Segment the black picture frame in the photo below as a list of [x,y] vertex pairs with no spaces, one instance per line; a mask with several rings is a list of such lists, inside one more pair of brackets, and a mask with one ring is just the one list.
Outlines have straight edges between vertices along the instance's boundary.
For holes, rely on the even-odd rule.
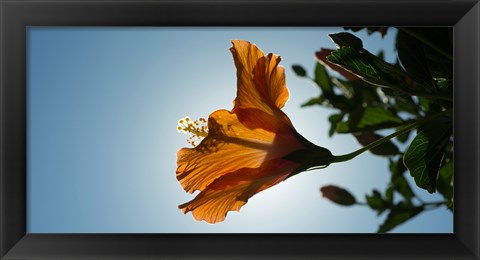
[[[325,1],[298,0],[228,1],[200,0],[165,1],[105,0],[94,1],[84,0],[0,0],[0,23],[1,28],[0,57],[1,95],[0,156],[0,259],[92,259],[103,258],[160,259],[164,258],[241,259],[253,258],[262,259],[480,259],[479,220],[479,170],[480,98],[479,93],[480,5],[478,1],[447,1],[443,0],[423,1],[398,0],[392,1],[355,1],[351,0]],[[31,26],[370,26],[454,26],[455,43],[454,52],[455,61],[454,120],[455,196],[454,234],[202,234],[27,234],[26,229],[26,158],[27,150],[26,129],[26,27]]]

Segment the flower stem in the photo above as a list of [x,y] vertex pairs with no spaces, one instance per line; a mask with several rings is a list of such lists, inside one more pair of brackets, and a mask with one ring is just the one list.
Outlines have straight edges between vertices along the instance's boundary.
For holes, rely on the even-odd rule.
[[344,162],[352,159],[366,151],[371,149],[386,142],[395,137],[416,128],[421,125],[436,118],[451,112],[451,110],[447,110],[423,119],[412,123],[405,126],[401,128],[397,131],[389,135],[375,141],[351,153],[346,154],[342,155],[334,155],[332,161],[334,163]]

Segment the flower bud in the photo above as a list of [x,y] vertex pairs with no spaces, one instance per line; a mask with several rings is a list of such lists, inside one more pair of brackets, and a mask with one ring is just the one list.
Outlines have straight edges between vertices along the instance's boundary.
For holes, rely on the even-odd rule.
[[344,189],[331,185],[327,185],[329,186],[324,186],[319,189],[322,193],[323,197],[324,197],[335,203],[346,206],[350,206],[354,204],[356,204],[356,200],[354,196],[351,193]]

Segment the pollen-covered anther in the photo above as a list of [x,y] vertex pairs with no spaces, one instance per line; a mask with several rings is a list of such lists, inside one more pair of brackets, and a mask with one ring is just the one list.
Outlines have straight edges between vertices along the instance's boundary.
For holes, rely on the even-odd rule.
[[190,136],[187,140],[187,142],[193,146],[197,146],[195,145],[202,140],[202,139],[208,135],[208,133],[207,120],[203,118],[193,121],[188,117],[183,118],[178,121],[177,131],[182,132],[190,134]]

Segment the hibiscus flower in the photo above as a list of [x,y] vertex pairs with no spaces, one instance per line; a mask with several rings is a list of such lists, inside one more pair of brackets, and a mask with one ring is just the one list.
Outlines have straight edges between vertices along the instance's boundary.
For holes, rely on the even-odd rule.
[[[189,132],[202,141],[193,148],[182,148],[177,153],[177,164],[176,177],[186,192],[200,191],[193,200],[179,206],[183,213],[191,212],[196,220],[203,220],[209,223],[215,223],[223,221],[229,211],[238,211],[254,195],[277,184],[294,175],[315,166],[326,166],[331,163],[332,155],[329,150],[312,144],[297,132],[288,117],[282,110],[289,96],[285,80],[284,68],[278,65],[282,58],[274,54],[265,55],[256,45],[242,40],[232,40],[233,45],[230,49],[237,71],[237,93],[232,111],[218,110],[209,115],[208,120],[192,121],[188,118],[179,122],[178,130]],[[205,121],[208,126],[198,126]],[[190,143],[195,144],[191,139]]]

